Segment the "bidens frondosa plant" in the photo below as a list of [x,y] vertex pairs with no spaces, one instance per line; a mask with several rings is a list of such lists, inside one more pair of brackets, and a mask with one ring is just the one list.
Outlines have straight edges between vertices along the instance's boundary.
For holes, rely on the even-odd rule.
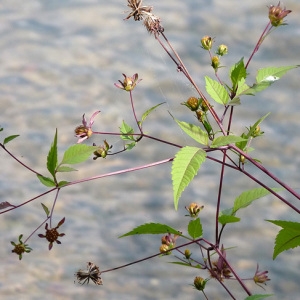
[[[54,193],[51,209],[42,203],[46,217],[27,239],[23,242],[20,234],[18,243],[10,242],[14,247],[12,251],[21,259],[24,253],[30,253],[32,249],[26,244],[45,223],[45,234],[37,234],[41,238],[46,239],[50,251],[54,243],[61,244],[59,238],[65,235],[58,230],[65,221],[64,217],[55,227],[51,226],[55,212],[56,203],[60,200],[60,191],[66,187],[87,181],[144,169],[167,163],[172,163],[171,171],[174,208],[178,209],[183,191],[187,188],[207,159],[215,163],[220,167],[220,172],[214,175],[218,184],[217,197],[213,196],[208,199],[215,207],[214,215],[204,209],[204,205],[207,199],[191,199],[190,204],[184,208],[189,213],[183,217],[186,223],[186,228],[179,228],[159,223],[145,223],[120,236],[123,237],[144,234],[163,235],[153,255],[127,264],[102,271],[93,262],[88,262],[86,270],[79,270],[74,274],[79,284],[86,284],[91,280],[97,285],[102,285],[101,274],[117,270],[154,257],[175,257],[173,263],[179,267],[192,268],[195,274],[190,281],[195,290],[200,291],[206,300],[210,298],[209,293],[204,291],[207,287],[218,283],[231,299],[236,299],[235,291],[226,286],[229,280],[235,280],[246,297],[251,296],[256,299],[270,295],[255,295],[252,291],[257,284],[265,289],[269,279],[267,270],[260,271],[257,263],[255,274],[245,278],[241,276],[230,250],[237,245],[229,245],[223,234],[229,226],[240,221],[239,213],[243,209],[250,209],[255,205],[253,202],[267,195],[271,194],[278,199],[289,209],[299,214],[300,210],[290,199],[291,196],[300,201],[300,195],[287,184],[270,172],[256,156],[253,146],[255,139],[264,137],[263,123],[269,115],[259,116],[246,128],[239,128],[242,134],[233,132],[233,116],[237,112],[235,108],[242,104],[241,99],[247,95],[253,96],[269,87],[286,73],[299,66],[267,67],[259,69],[254,82],[249,82],[249,65],[267,37],[274,29],[286,24],[284,19],[292,12],[282,7],[280,3],[268,6],[267,24],[248,59],[240,58],[229,70],[229,78],[223,78],[219,71],[222,66],[223,55],[230,54],[228,46],[223,43],[215,47],[215,39],[207,34],[200,39],[200,46],[207,56],[207,64],[211,66],[215,77],[204,76],[205,84],[205,92],[198,86],[173,46],[168,39],[160,18],[153,13],[153,7],[144,5],[141,0],[128,0],[127,5],[130,10],[125,20],[141,21],[148,31],[175,64],[176,68],[193,87],[193,93],[187,96],[179,103],[187,114],[193,114],[194,122],[188,123],[173,116],[174,125],[189,136],[196,142],[196,146],[174,143],[171,136],[164,140],[144,132],[144,125],[149,115],[165,103],[159,103],[140,114],[136,111],[134,99],[135,89],[141,87],[138,72],[131,76],[123,74],[124,79],[113,85],[124,91],[124,95],[129,97],[134,123],[134,128],[124,121],[119,125],[119,131],[109,132],[96,131],[92,129],[99,110],[94,111],[88,123],[84,113],[82,117],[82,124],[75,128],[76,144],[69,147],[59,160],[57,129],[47,156],[46,171],[42,174],[30,168],[18,159],[5,146],[19,135],[7,136],[0,145],[3,151],[35,175],[49,191],[19,205],[14,205],[7,201],[0,203],[2,214],[14,210],[47,194]],[[136,148],[142,139],[149,139],[160,144],[159,150],[165,145],[175,147],[178,151],[175,156],[146,164],[116,171],[75,181],[59,180],[58,176],[75,170],[72,165],[83,162],[94,156],[90,163],[101,163],[103,158],[110,160],[114,156]],[[276,239],[273,255],[273,260],[282,252],[300,245],[300,223],[287,220],[266,220],[281,228]],[[228,168],[235,171],[237,176],[244,176],[258,185],[255,189],[247,190],[236,196],[231,207],[224,205],[224,189],[235,187],[225,185],[224,179]],[[83,144],[93,135],[118,136],[122,143],[121,148],[114,151],[108,136],[100,146]],[[255,176],[253,169],[262,171],[267,179],[272,179],[278,186],[274,188]],[[204,235],[204,226],[212,226],[214,236]],[[203,213],[213,221],[203,224],[202,217]],[[256,243],[245,236],[240,236],[247,242]],[[284,189],[288,196],[284,197],[278,193]],[[244,283],[249,280],[253,282],[253,287]],[[260,260],[258,255],[254,260]],[[201,173],[202,178],[207,174]]]

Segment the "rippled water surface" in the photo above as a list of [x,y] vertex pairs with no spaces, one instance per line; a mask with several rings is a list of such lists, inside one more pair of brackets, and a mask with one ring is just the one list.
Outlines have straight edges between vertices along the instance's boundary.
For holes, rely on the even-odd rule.
[[[125,22],[126,0],[37,1],[3,0],[0,4],[0,96],[1,126],[5,128],[5,135],[20,134],[19,138],[8,144],[8,148],[20,160],[35,170],[46,175],[46,158],[56,127],[58,131],[59,155],[76,141],[73,132],[85,112],[88,117],[96,110],[102,110],[95,122],[94,130],[117,132],[122,120],[134,125],[128,95],[112,85],[125,73],[131,75],[137,72],[142,80],[134,94],[137,113],[141,115],[147,108],[166,101],[144,125],[148,134],[180,144],[192,142],[183,134],[179,132],[168,112],[180,119],[194,121],[180,103],[195,93],[153,37],[149,35],[140,23],[130,20]],[[156,258],[118,271],[103,273],[103,287],[74,285],[74,272],[90,261],[97,263],[103,271],[156,253],[160,245],[160,236],[141,236],[118,239],[120,235],[145,222],[162,222],[184,231],[187,224],[184,207],[194,200],[205,205],[202,220],[206,238],[211,240],[218,181],[219,167],[208,161],[200,171],[197,178],[184,193],[177,212],[173,209],[170,164],[118,176],[67,187],[61,191],[55,209],[54,224],[66,216],[66,223],[59,229],[67,235],[61,238],[62,245],[54,245],[51,251],[47,250],[48,245],[35,234],[28,242],[34,250],[20,261],[12,252],[10,242],[22,234],[27,237],[40,225],[45,216],[41,202],[51,207],[55,195],[51,193],[17,210],[1,215],[1,257],[0,291],[2,299],[200,299],[199,293],[190,286],[195,276],[208,274],[166,263],[175,259],[171,257]],[[214,36],[217,44],[223,43],[229,45],[229,53],[221,63],[225,66],[230,66],[242,57],[248,58],[257,40],[268,21],[267,17],[269,1],[235,1],[155,0],[144,3],[154,5],[154,12],[161,17],[167,36],[179,53],[197,83],[204,89],[204,75],[213,76],[208,56],[199,46],[199,40],[205,35]],[[258,287],[254,291],[258,293],[276,293],[275,299],[296,299],[299,294],[299,257],[297,248],[281,255],[273,263],[272,256],[273,243],[278,229],[262,220],[291,218],[297,220],[297,215],[272,196],[256,202],[252,208],[241,213],[242,223],[228,227],[223,237],[227,247],[237,246],[226,255],[244,278],[252,277],[258,261],[262,270],[268,268],[271,280],[264,291]],[[273,112],[263,124],[264,138],[258,140],[255,145],[257,156],[274,174],[294,187],[299,187],[299,98],[299,69],[290,72],[268,90],[255,97],[242,98],[242,106],[236,108],[235,129],[238,133],[270,111]],[[268,37],[249,68],[252,78],[259,67],[299,64],[300,4],[295,0],[283,3],[294,12],[287,17],[289,25],[278,29]],[[60,175],[60,179],[77,180],[172,157],[177,149],[144,139],[140,146],[130,152],[103,160],[89,161],[77,166],[78,172]],[[31,172],[23,168],[1,151],[0,200],[20,204],[46,191]],[[224,190],[224,208],[228,208],[239,193],[256,185],[228,170],[224,182],[231,187]],[[219,285],[210,282],[207,289],[210,299],[224,299],[228,298]],[[101,144],[105,137],[115,150],[123,148],[117,136],[93,136],[90,141]],[[239,300],[247,296],[236,290],[236,284],[229,285]],[[259,178],[272,185],[271,181],[247,166]],[[229,68],[223,68],[219,72],[224,79]],[[44,232],[43,227],[37,233]]]

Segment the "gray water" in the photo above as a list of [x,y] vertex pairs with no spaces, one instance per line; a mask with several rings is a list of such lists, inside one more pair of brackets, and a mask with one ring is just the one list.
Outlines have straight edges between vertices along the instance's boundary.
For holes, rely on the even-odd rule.
[[[168,112],[180,119],[192,121],[187,115],[187,109],[179,104],[193,95],[193,90],[161,48],[140,23],[123,20],[127,9],[125,0],[29,1],[1,0],[0,5],[0,92],[1,126],[5,128],[4,135],[20,134],[19,138],[7,145],[9,150],[30,167],[46,175],[46,157],[57,127],[60,154],[76,141],[73,132],[75,127],[80,124],[83,112],[89,116],[96,110],[102,110],[95,123],[94,130],[117,132],[122,120],[134,125],[127,93],[115,88],[113,83],[122,78],[122,72],[131,75],[137,72],[142,80],[134,94],[137,112],[141,114],[151,106],[165,101],[166,105],[159,108],[144,125],[147,133],[179,144],[192,143],[183,133],[179,133]],[[1,250],[0,294],[3,299],[200,299],[201,295],[190,286],[195,276],[209,276],[205,273],[170,264],[175,258],[168,257],[156,258],[121,270],[102,274],[104,286],[74,286],[74,272],[91,260],[105,270],[157,253],[160,245],[160,236],[142,236],[117,239],[120,235],[145,222],[165,223],[184,231],[188,221],[184,207],[193,201],[206,205],[202,217],[206,239],[213,239],[212,225],[217,193],[219,167],[208,161],[181,197],[178,212],[174,211],[170,172],[170,164],[73,186],[62,190],[55,208],[54,224],[66,216],[66,223],[59,229],[67,235],[61,238],[62,245],[55,245],[49,252],[47,243],[35,235],[28,241],[34,252],[25,255],[21,261],[11,251],[10,241],[16,241],[21,232],[26,238],[45,218],[40,202],[51,207],[55,194],[50,194],[10,213],[1,215]],[[207,54],[198,46],[202,36],[210,35],[216,38],[216,44],[223,43],[229,45],[229,53],[221,63],[228,67],[243,57],[248,58],[259,36],[266,25],[269,1],[252,0],[247,2],[235,1],[155,0],[144,3],[155,6],[155,13],[161,17],[167,36],[179,53],[200,87],[204,88],[204,74],[213,77]],[[228,227],[223,240],[227,247],[238,246],[227,253],[228,258],[244,278],[253,277],[257,261],[262,271],[268,268],[271,280],[264,291],[258,287],[253,290],[258,293],[275,293],[274,299],[296,299],[299,294],[299,248],[286,252],[273,261],[272,254],[274,239],[279,229],[263,221],[265,219],[298,219],[297,215],[272,196],[255,203],[252,208],[241,212],[242,222]],[[264,137],[255,142],[256,156],[275,174],[293,187],[299,187],[299,134],[299,70],[293,70],[268,90],[255,97],[245,97],[237,109],[235,130],[239,133],[271,110],[271,115],[263,124]],[[253,79],[259,67],[299,64],[300,3],[295,0],[283,3],[294,12],[287,17],[289,26],[282,27],[268,37],[249,69]],[[140,146],[128,153],[78,165],[76,173],[61,175],[60,179],[75,180],[172,157],[177,149],[144,140]],[[1,151],[0,200],[19,204],[47,190],[36,178]],[[243,177],[229,171],[224,181],[231,187],[224,190],[224,208],[231,206],[234,198],[244,190],[257,186]],[[208,284],[207,293],[210,299],[228,299],[220,286],[212,281]],[[101,144],[104,138],[117,149],[123,148],[117,137],[93,136],[88,142]],[[244,299],[245,294],[236,289],[237,285],[229,283],[237,298]],[[247,168],[267,183],[274,184],[248,165]],[[220,74],[225,79],[229,68],[220,69]],[[43,227],[37,233],[44,233]]]

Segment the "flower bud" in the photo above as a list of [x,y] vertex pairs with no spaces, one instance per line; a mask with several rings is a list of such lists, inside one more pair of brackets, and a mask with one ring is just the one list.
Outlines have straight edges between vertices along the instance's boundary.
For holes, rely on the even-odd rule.
[[200,103],[199,99],[198,99],[195,97],[190,97],[186,102],[182,103],[182,104],[186,106],[192,111],[196,111],[199,107]]
[[219,55],[222,56],[228,53],[228,47],[225,45],[223,44],[219,46],[217,52],[215,53]]
[[189,249],[186,249],[184,253],[186,259],[190,259],[191,253]]
[[210,50],[212,48],[213,40],[210,36],[204,36],[201,40],[202,48],[206,50]]
[[194,283],[194,287],[198,290],[203,291],[208,280],[207,279],[203,279],[202,277],[197,276],[196,278],[195,276]]
[[169,246],[165,244],[163,244],[160,246],[160,250],[159,248],[160,253],[167,255],[170,255],[171,253]]
[[217,56],[213,56],[211,60],[211,65],[216,71],[219,67],[220,63],[219,57]]

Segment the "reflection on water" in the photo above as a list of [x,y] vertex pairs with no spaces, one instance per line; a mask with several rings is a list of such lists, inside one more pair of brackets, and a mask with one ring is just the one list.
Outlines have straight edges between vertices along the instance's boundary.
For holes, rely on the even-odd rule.
[[[100,109],[95,125],[96,130],[117,131],[123,119],[133,124],[128,95],[114,88],[113,83],[122,78],[121,73],[133,74],[137,71],[143,80],[136,91],[136,107],[139,114],[153,105],[166,101],[166,105],[157,110],[144,126],[150,134],[181,144],[190,141],[182,133],[178,135],[168,111],[180,118],[187,120],[186,111],[180,104],[194,92],[162,50],[142,27],[131,20],[124,22],[126,1],[114,0],[107,2],[93,0],[87,1],[2,1],[0,8],[1,19],[0,34],[1,67],[0,71],[1,109],[1,126],[5,127],[6,134],[21,134],[8,148],[28,165],[44,174],[46,157],[56,126],[58,130],[60,154],[75,141],[73,129],[81,123],[81,116]],[[157,258],[119,271],[102,274],[104,286],[75,286],[73,273],[90,261],[97,263],[103,271],[155,253],[160,246],[160,237],[153,236],[116,239],[120,235],[138,225],[148,221],[165,223],[182,230],[186,225],[184,206],[191,201],[197,201],[206,206],[202,219],[208,239],[212,236],[208,229],[214,214],[218,168],[208,161],[199,174],[198,179],[184,193],[177,213],[173,208],[169,165],[69,187],[62,191],[55,212],[55,225],[64,215],[67,222],[61,227],[66,236],[49,252],[46,243],[35,235],[29,242],[34,251],[19,261],[11,252],[9,241],[14,240],[22,233],[26,237],[39,226],[44,217],[40,202],[50,206],[55,196],[51,194],[11,213],[2,215],[0,219],[3,246],[0,253],[2,259],[1,294],[6,299],[94,299],[183,299],[199,299],[199,294],[189,286],[198,272],[169,264],[170,258]],[[200,37],[207,34],[216,37],[217,43],[229,44],[229,55],[224,58],[224,65],[229,66],[243,56],[248,57],[267,20],[267,8],[258,0],[237,5],[232,1],[192,1],[150,1],[162,18],[166,34],[179,52],[196,81],[203,87],[203,75],[213,75],[206,56],[199,46]],[[238,133],[271,110],[272,114],[264,124],[265,138],[256,142],[257,157],[278,176],[285,179],[291,186],[297,187],[299,183],[297,150],[298,104],[294,101],[299,93],[298,77],[300,71],[294,70],[257,98],[246,97],[238,111],[236,129]],[[276,293],[279,298],[288,291],[290,298],[296,298],[299,278],[298,271],[299,259],[283,253],[274,263],[271,257],[273,242],[277,228],[262,221],[268,219],[298,218],[292,212],[271,197],[255,204],[255,216],[251,210],[244,212],[242,223],[230,227],[225,237],[228,244],[238,246],[227,255],[242,272],[244,277],[253,277],[257,260],[262,270],[269,266],[271,281],[266,289],[266,293]],[[257,55],[250,70],[254,74],[258,67],[273,65],[292,65],[298,63],[299,33],[299,3],[294,0],[284,4],[293,11],[288,20],[289,25],[274,32]],[[61,179],[73,180],[171,157],[177,149],[163,147],[159,144],[145,141],[138,150],[104,160],[77,165],[80,170]],[[36,179],[1,152],[2,171],[1,186],[1,200],[19,204],[45,191]],[[234,188],[224,190],[225,206],[229,207],[234,199],[241,191],[256,186],[242,177],[234,177],[229,171],[225,181]],[[223,299],[227,296],[217,285],[209,284],[207,293],[214,299]],[[117,148],[123,145],[114,137],[92,137],[99,144],[105,138]],[[228,69],[221,69],[220,74],[225,77]],[[237,298],[241,299],[246,295],[237,293]],[[37,233],[44,233],[43,226]]]

